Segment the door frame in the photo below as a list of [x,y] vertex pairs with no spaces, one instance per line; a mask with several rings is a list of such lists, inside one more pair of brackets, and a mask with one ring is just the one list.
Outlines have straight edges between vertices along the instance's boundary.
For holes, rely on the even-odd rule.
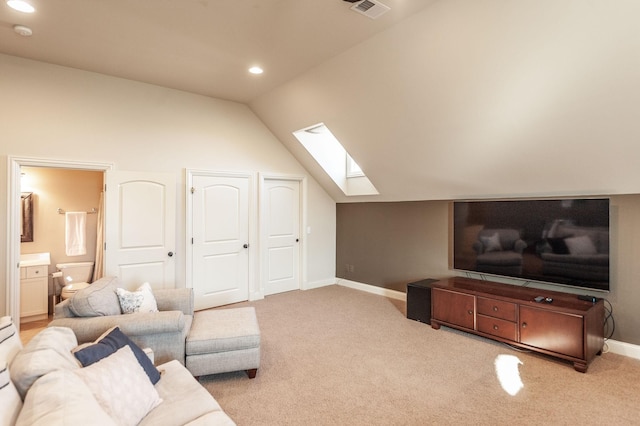
[[257,247],[259,248],[258,241],[256,237],[258,228],[255,219],[255,208],[257,196],[254,183],[255,179],[255,173],[247,172],[235,172],[197,169],[185,169],[185,221],[186,225],[185,234],[185,286],[188,288],[193,288],[193,273],[192,269],[193,259],[193,244],[190,242],[193,234],[193,199],[191,196],[191,191],[194,176],[219,177],[242,178],[247,178],[249,185],[249,203],[248,207],[249,225],[248,235],[249,245],[248,275],[249,297],[249,302],[263,298],[260,294],[259,290],[255,284],[259,266],[256,261],[257,257],[252,255],[252,248]]
[[299,231],[300,238],[299,275],[298,279],[300,284],[300,289],[305,290],[309,289],[307,281],[307,247],[306,240],[307,232],[303,232],[307,229],[307,180],[306,176],[298,175],[290,175],[263,173],[259,173],[259,217],[258,219],[260,232],[259,237],[260,260],[259,265],[259,286],[260,298],[264,298],[266,282],[266,279],[264,275],[267,258],[266,249],[267,245],[266,226],[265,197],[264,193],[266,180],[274,180],[297,181],[300,185],[300,199],[299,212],[300,216]]
[[21,186],[21,167],[40,167],[105,172],[114,168],[112,163],[48,159],[12,156],[8,156],[7,203],[7,231],[6,250],[7,254],[6,261],[6,314],[12,317],[13,322],[19,331],[20,325],[20,276],[19,267],[20,245],[20,207],[19,198]]

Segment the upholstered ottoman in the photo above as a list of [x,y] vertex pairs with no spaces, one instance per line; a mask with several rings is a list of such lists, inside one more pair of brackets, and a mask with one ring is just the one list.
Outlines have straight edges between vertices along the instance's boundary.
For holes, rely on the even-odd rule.
[[200,376],[233,371],[245,370],[250,378],[254,378],[260,363],[260,332],[254,308],[250,307],[197,311],[195,312],[191,329],[186,338],[185,355],[185,367],[196,377]]

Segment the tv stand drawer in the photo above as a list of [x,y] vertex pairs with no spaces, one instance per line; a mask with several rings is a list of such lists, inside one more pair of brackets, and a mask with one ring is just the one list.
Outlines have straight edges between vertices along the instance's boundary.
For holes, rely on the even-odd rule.
[[516,320],[516,304],[499,300],[492,299],[481,297],[477,297],[477,312],[480,314],[515,322]]
[[510,340],[517,341],[517,325],[516,323],[497,318],[487,316],[478,314],[477,319],[477,331]]

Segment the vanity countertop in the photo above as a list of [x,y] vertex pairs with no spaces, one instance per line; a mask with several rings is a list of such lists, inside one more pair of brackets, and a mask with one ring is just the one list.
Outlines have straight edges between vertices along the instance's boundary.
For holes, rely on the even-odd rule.
[[19,266],[22,267],[35,266],[50,265],[51,261],[50,260],[50,253],[35,253],[31,254],[21,254],[20,259]]

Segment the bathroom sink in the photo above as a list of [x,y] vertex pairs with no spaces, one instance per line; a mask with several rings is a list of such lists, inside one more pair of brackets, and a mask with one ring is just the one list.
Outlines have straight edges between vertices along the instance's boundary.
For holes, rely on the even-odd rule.
[[35,266],[50,265],[51,261],[50,260],[50,253],[35,253],[31,254],[20,254],[20,260],[19,265],[20,267]]

